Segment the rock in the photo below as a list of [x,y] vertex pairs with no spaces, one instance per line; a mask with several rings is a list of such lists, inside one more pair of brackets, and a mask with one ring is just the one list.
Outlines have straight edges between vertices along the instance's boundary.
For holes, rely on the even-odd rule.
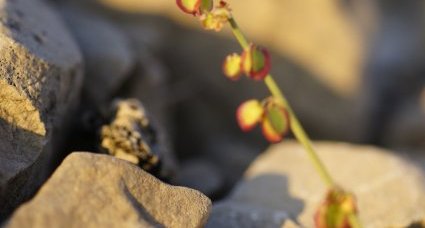
[[65,28],[58,15],[42,1],[24,0],[14,1],[0,0],[0,129],[0,192],[0,219],[21,201],[33,193],[46,174],[50,160],[53,156],[52,151],[58,138],[64,136],[64,128],[60,132],[56,129],[63,124],[66,115],[72,115],[71,109],[76,106],[76,101],[80,91],[82,78],[82,59],[78,48]]
[[207,160],[203,159],[193,159],[187,161],[180,165],[181,167],[176,179],[177,184],[198,190],[210,197],[215,195],[223,188],[224,182],[224,174],[211,162]]
[[92,11],[85,10],[79,7],[68,5],[61,6],[63,16],[80,47],[86,64],[86,75],[84,83],[83,91],[88,100],[96,104],[104,103],[110,99],[112,95],[116,92],[129,77],[136,61],[134,54],[130,48],[129,40],[121,30],[106,18]]
[[235,138],[223,138],[215,137],[210,140],[207,144],[207,150],[205,150],[206,154],[202,155],[209,161],[217,167],[223,177],[224,181],[224,189],[223,193],[227,192],[242,178],[244,173],[251,163],[258,155],[264,148],[257,147],[253,146]]
[[[96,101],[104,101],[112,95],[119,98],[135,98],[142,101],[158,133],[158,137],[164,150],[164,157],[163,164],[171,173],[177,168],[169,133],[173,131],[173,126],[169,120],[171,114],[169,106],[172,102],[168,93],[168,73],[166,67],[155,55],[155,49],[163,43],[159,41],[165,39],[163,26],[157,34],[156,25],[138,17],[134,18],[130,15],[121,16],[108,14],[97,7],[91,7],[89,1],[82,2],[72,1],[63,5],[64,13],[73,25],[76,34],[88,40],[81,42],[92,47],[85,48],[89,51],[95,49],[92,54],[88,54],[99,66],[93,66],[93,76],[100,67],[108,79],[93,78],[93,83],[89,83],[89,90],[95,92]],[[101,23],[96,34],[103,33],[102,37],[109,36],[99,43],[96,36],[92,36],[94,23]],[[107,88],[99,90],[98,79],[109,81],[115,89]],[[100,110],[90,110],[91,107],[87,107],[86,113],[95,115]],[[104,49],[105,46],[114,46],[115,48]],[[119,62],[118,67],[114,61]],[[81,20],[80,14],[84,14]],[[86,23],[86,19],[91,21]]]
[[206,227],[209,228],[221,227],[222,228],[236,228],[240,227],[251,228],[256,228],[260,227],[265,228],[277,228],[282,226],[289,219],[288,214],[284,211],[278,211],[266,208],[260,207],[256,207],[249,204],[237,203],[219,203],[214,205],[212,213],[207,223]]
[[[175,157],[171,134],[174,129],[174,124],[171,120],[173,113],[170,107],[173,101],[173,97],[169,92],[170,89],[168,83],[169,75],[168,70],[159,58],[151,51],[151,46],[142,39],[140,27],[133,27],[129,28],[122,24],[124,22],[118,21],[117,23],[124,29],[131,41],[131,47],[135,54],[136,64],[132,75],[117,94],[117,96],[127,98],[135,98],[141,101],[145,107],[153,125],[157,130],[157,137],[163,149],[163,164],[172,174],[177,168],[177,162]],[[132,31],[139,31],[135,33],[137,35],[132,34]]]
[[[423,184],[425,179],[425,157],[421,155],[411,159],[404,155],[381,149],[367,146],[358,146],[342,143],[315,142],[315,146],[320,156],[335,180],[348,190],[353,191],[357,198],[360,214],[360,218],[365,227],[404,227],[423,218],[425,214],[425,188]],[[284,211],[292,218],[299,222],[302,227],[313,227],[313,215],[327,190],[311,164],[301,146],[294,142],[287,142],[273,146],[256,160],[247,171],[243,182],[237,186],[225,203],[242,203],[255,207],[266,208],[275,211]],[[214,220],[215,211],[220,209],[213,208],[213,212],[210,220]]]
[[389,125],[385,130],[383,137],[383,144],[393,148],[400,148],[421,149],[425,148],[425,110],[421,107],[416,104],[410,103],[407,105],[405,105],[395,114],[393,119]]
[[[229,2],[233,10],[234,15],[241,27],[249,38],[277,51],[308,71],[329,88],[341,95],[349,96],[355,94],[358,85],[362,67],[362,59],[364,52],[362,36],[353,23],[349,19],[349,14],[344,9],[341,2],[318,1],[313,3],[286,1],[279,2],[271,1],[262,1],[260,5],[256,0],[235,1],[231,0]],[[143,1],[133,0],[80,0],[77,2],[91,2],[113,10],[134,14],[139,13],[154,14],[168,17],[183,23],[187,26],[200,29],[199,21],[190,16],[183,13],[177,8],[175,1],[165,1],[147,0]],[[226,34],[230,36],[230,31]],[[211,53],[206,51],[203,53]]]
[[167,185],[135,166],[125,161],[109,156],[78,152],[68,156],[61,165],[33,199],[19,208],[12,216],[5,227],[117,227],[202,227],[205,223],[209,213],[211,203],[209,199],[195,190]]

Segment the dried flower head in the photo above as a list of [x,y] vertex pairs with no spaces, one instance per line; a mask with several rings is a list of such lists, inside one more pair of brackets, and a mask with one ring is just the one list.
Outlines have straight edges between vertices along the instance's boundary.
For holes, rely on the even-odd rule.
[[352,214],[356,214],[357,212],[356,204],[354,196],[352,194],[342,191],[341,189],[335,188],[328,192],[325,199],[320,206],[315,215],[315,224],[317,228],[326,228],[330,227],[341,228],[350,228],[349,215]]

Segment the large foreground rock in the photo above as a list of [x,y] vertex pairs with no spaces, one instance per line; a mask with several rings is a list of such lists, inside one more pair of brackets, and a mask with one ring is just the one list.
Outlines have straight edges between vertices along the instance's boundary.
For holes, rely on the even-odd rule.
[[163,183],[139,168],[125,161],[105,155],[98,155],[87,153],[73,153],[67,157],[50,179],[41,189],[34,199],[24,205],[14,213],[6,227],[162,227],[202,227],[205,223],[209,213],[211,203],[209,199],[197,191],[181,187],[175,187]]
[[46,171],[47,167],[45,163],[53,156],[50,154],[51,148],[54,144],[54,137],[58,138],[60,134],[53,134],[53,129],[63,122],[65,114],[75,102],[80,90],[80,86],[82,78],[82,59],[78,48],[61,22],[59,17],[42,1],[26,0],[13,1],[9,0],[0,0],[0,206],[0,216],[6,213],[25,197],[34,192],[38,181],[43,178],[42,171]]
[[[425,155],[419,155],[413,160],[403,155],[368,146],[357,146],[341,143],[319,143],[314,143],[320,156],[337,182],[347,189],[353,191],[357,197],[361,220],[366,227],[405,227],[414,222],[419,221],[425,217],[425,174]],[[264,155],[259,157],[247,171],[243,182],[239,184],[227,201],[215,205],[207,226],[213,227],[218,224],[223,224],[224,220],[229,220],[227,227],[237,227],[252,219],[252,225],[265,220],[264,216],[272,217],[276,220],[267,220],[259,225],[250,227],[278,227],[285,222],[285,216],[297,222],[304,227],[313,227],[313,215],[326,192],[325,186],[313,168],[301,146],[294,142],[288,142],[271,147]],[[241,210],[241,205],[251,209]]]

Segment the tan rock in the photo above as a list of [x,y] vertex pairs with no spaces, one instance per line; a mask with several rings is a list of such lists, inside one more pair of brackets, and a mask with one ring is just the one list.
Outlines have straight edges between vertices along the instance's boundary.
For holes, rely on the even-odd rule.
[[[354,192],[357,197],[361,220],[365,227],[404,227],[424,217],[425,213],[425,189],[424,182],[425,178],[424,169],[425,159],[424,155],[418,155],[413,160],[404,155],[377,148],[365,146],[358,146],[342,143],[334,143],[316,142],[315,147],[332,175],[338,183],[347,189]],[[245,180],[236,189],[225,203],[242,203],[257,207],[271,209],[275,211],[286,211],[291,218],[295,218],[303,227],[313,227],[313,215],[326,191],[324,184],[314,169],[302,147],[297,142],[287,142],[271,147],[268,151],[259,157],[246,172]]]
[[163,227],[202,227],[205,223],[209,213],[211,203],[209,199],[195,190],[167,185],[135,166],[125,161],[109,156],[77,152],[68,156],[49,180],[32,200],[21,207],[14,213],[6,227]]
[[46,164],[52,156],[51,149],[58,134],[54,134],[54,128],[61,124],[65,116],[75,104],[79,93],[82,77],[82,59],[78,48],[61,22],[60,18],[44,3],[40,1],[26,0],[14,1],[0,0],[0,129],[0,192],[0,215],[6,213],[25,197],[35,191],[37,181],[44,178],[43,172],[47,170]]

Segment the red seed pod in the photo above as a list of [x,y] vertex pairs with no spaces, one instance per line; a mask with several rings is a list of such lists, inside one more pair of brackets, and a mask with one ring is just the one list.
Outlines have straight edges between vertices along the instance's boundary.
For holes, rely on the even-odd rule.
[[195,16],[199,16],[205,12],[209,12],[213,7],[213,0],[176,0],[176,2],[178,6],[183,12],[194,15]]
[[265,113],[262,122],[262,132],[264,136],[269,142],[273,143],[277,143],[283,140],[284,136],[289,132],[290,126],[290,119],[288,111],[284,107],[283,105],[277,102],[272,98],[268,98],[270,99],[265,103],[264,110]]
[[270,56],[268,50],[264,48],[259,47],[254,44],[250,44],[250,46],[244,50],[242,56],[241,67],[245,74],[249,77],[255,80],[263,80],[269,73],[271,66]]

